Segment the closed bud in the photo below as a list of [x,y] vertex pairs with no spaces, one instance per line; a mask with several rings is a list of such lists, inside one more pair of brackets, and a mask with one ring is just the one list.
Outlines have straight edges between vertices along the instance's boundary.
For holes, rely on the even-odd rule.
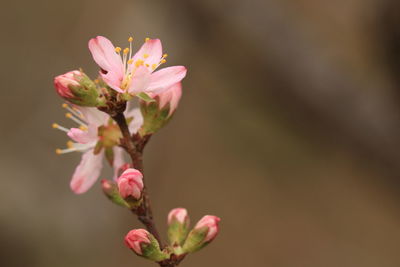
[[95,84],[87,75],[80,71],[74,70],[58,76],[54,78],[54,84],[56,91],[61,97],[70,102],[79,106],[98,107],[105,105],[105,98],[101,96],[100,91]]
[[144,121],[143,125],[139,132],[143,136],[147,134],[152,134],[156,132],[168,123],[176,109],[182,95],[182,86],[180,82],[173,85],[166,90],[159,93],[150,93],[149,96],[155,101],[149,101],[141,100],[140,103],[141,111],[143,115]]
[[120,206],[126,207],[130,208],[130,206],[121,196],[118,190],[118,187],[116,183],[112,181],[104,179],[101,182],[103,192],[112,202]]
[[124,199],[133,198],[134,200],[138,200],[141,198],[142,192],[144,186],[143,181],[143,176],[141,172],[137,170],[132,168],[127,168],[121,175],[117,180],[118,188],[120,194]]
[[159,244],[155,237],[147,231],[143,229],[136,229],[130,231],[125,237],[125,242],[126,246],[132,250],[138,255],[150,260],[158,262],[169,258],[169,253],[161,251]]
[[217,235],[219,230],[219,225],[220,218],[216,217],[217,216],[206,215],[199,221],[189,234],[183,246],[183,250],[185,253],[194,252],[199,250],[211,242]]
[[176,208],[172,210],[171,210],[169,214],[168,215],[168,237],[170,244],[174,246],[178,246],[182,245],[186,238],[188,234],[189,228],[189,219],[188,214],[186,209],[182,208]]

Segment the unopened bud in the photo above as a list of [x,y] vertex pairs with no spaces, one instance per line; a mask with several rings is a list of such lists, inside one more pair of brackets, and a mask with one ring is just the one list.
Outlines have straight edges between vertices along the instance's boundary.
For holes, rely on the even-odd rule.
[[141,111],[143,115],[144,121],[142,128],[140,130],[141,135],[152,134],[156,132],[168,123],[176,109],[182,95],[182,86],[180,82],[173,85],[166,90],[159,93],[149,93],[149,96],[156,101],[151,102],[142,100],[140,102]]
[[196,225],[192,231],[189,234],[183,246],[183,250],[185,253],[194,252],[199,250],[208,244],[217,236],[219,229],[218,223],[219,225],[220,218],[215,216],[207,215],[202,218]]
[[97,107],[105,105],[105,99],[100,94],[95,84],[87,75],[80,71],[74,70],[58,76],[54,78],[54,84],[56,91],[61,97],[70,102],[80,106]]
[[189,219],[188,214],[186,209],[182,208],[174,208],[176,209],[171,210],[169,214],[168,215],[168,238],[170,242],[170,244],[174,246],[178,246],[182,245],[186,238],[188,234],[189,230]]
[[130,231],[125,237],[125,242],[126,246],[132,250],[138,255],[153,261],[159,262],[169,258],[169,254],[161,251],[159,244],[155,237],[147,231],[143,229],[136,229]]
[[112,202],[120,206],[126,207],[130,208],[130,205],[123,199],[119,193],[117,184],[114,182],[109,180],[103,179],[101,182],[103,192]]
[[117,180],[118,188],[120,194],[124,199],[131,198],[138,200],[141,198],[142,191],[144,186],[143,183],[143,176],[141,172],[135,169],[131,168],[125,170]]

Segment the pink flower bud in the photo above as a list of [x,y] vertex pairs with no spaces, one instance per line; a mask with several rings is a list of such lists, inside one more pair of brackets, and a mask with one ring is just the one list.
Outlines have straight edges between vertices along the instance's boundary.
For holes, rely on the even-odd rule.
[[172,210],[171,210],[168,215],[168,224],[171,224],[174,219],[178,221],[179,223],[184,224],[189,224],[189,219],[188,214],[186,209],[182,208],[176,208]]
[[169,104],[169,115],[173,115],[172,114],[176,109],[182,95],[182,86],[180,82],[173,85],[169,88],[168,89],[157,94],[152,94],[153,98],[158,96],[159,100],[159,106],[161,110]]
[[151,244],[150,237],[149,238],[150,233],[143,229],[138,229],[134,230],[131,230],[125,237],[125,243],[127,247],[131,249],[136,253],[139,255],[143,255],[142,248],[142,244]]
[[78,78],[83,76],[83,75],[80,71],[76,70],[74,70],[58,76],[54,78],[54,85],[56,89],[56,92],[62,97],[67,99],[72,97],[73,99],[74,95],[71,91],[71,86],[80,86],[80,84],[78,80],[77,81]]
[[117,180],[118,188],[120,195],[124,198],[131,196],[135,199],[138,200],[140,199],[142,190],[143,190],[144,185],[143,184],[143,176],[141,172],[135,169],[131,168],[130,168],[126,170],[122,173],[122,174]]
[[198,222],[194,228],[194,230],[200,229],[206,227],[208,228],[207,234],[203,242],[209,242],[211,241],[217,236],[219,228],[218,225],[220,218],[210,215],[206,215]]

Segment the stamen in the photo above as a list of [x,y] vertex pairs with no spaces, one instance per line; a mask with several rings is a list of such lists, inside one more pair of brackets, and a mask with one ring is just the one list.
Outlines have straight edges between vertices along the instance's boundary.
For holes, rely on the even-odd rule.
[[157,67],[157,64],[152,64],[152,68],[154,71]]
[[79,119],[75,117],[70,113],[66,113],[65,117],[66,116],[68,118],[81,125],[86,126],[86,123]]
[[144,54],[143,57],[145,59],[149,57],[149,54]]
[[121,47],[116,47],[115,50],[115,52],[119,54],[121,51]]
[[82,125],[81,126],[80,124],[79,129],[83,131],[87,131],[88,129],[86,126]]
[[67,142],[67,147],[69,148],[73,148],[74,146],[74,142],[70,141]]
[[166,58],[168,57],[168,54],[165,54],[161,57]]
[[127,63],[130,64],[134,63],[133,62],[133,59],[129,59]]
[[66,128],[59,125],[60,124],[54,123],[52,124],[52,128],[60,130],[65,132],[69,132],[69,129]]
[[130,50],[129,48],[125,48],[123,51],[124,54],[128,54]]
[[133,37],[129,37],[128,40],[128,41],[130,44],[129,48],[130,48],[129,56],[130,60],[132,56],[132,47]]
[[145,64],[146,68],[147,67],[151,66],[149,64]]
[[66,109],[79,118],[83,120],[83,117],[81,113],[77,108],[73,107],[72,108],[67,104],[65,103],[61,106]]
[[163,58],[160,62],[160,64],[162,64],[166,63],[166,60],[164,59]]
[[136,61],[135,66],[138,67],[144,64],[144,61],[139,59],[139,60]]
[[56,154],[58,154],[58,155],[67,153],[77,151],[77,149],[75,148],[68,148],[66,149],[56,149]]
[[98,81],[100,80],[96,79],[95,78],[94,83],[98,84],[100,82]]
[[147,37],[146,39],[145,37],[145,42],[147,42],[151,39]]

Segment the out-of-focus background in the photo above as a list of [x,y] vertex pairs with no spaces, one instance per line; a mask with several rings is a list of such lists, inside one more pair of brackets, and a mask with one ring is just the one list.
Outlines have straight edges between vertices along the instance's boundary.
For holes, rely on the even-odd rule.
[[[145,155],[146,172],[157,222],[164,233],[167,213],[172,208],[183,206],[189,210],[193,223],[205,214],[215,214],[222,218],[220,235],[209,247],[187,258],[181,266],[272,266],[277,267],[400,266],[399,242],[400,238],[400,182],[400,3],[396,0],[297,0],[231,0],[227,1],[203,0],[130,0],[78,0],[62,1],[4,1],[0,13],[1,43],[0,57],[1,89],[1,123],[0,266],[60,267],[156,266],[137,257],[122,244],[123,237],[130,230],[141,226],[129,212],[110,203],[102,194],[99,184],[83,195],[76,196],[69,190],[69,179],[80,158],[78,154],[55,156],[54,149],[65,146],[66,135],[50,128],[53,121],[71,127],[61,107],[62,102],[53,91],[53,76],[81,67],[93,78],[98,70],[87,48],[87,41],[97,35],[108,36],[116,45],[125,46],[130,35],[135,37],[135,48],[139,47],[145,37],[160,38],[169,57],[167,65],[186,65],[189,71],[184,83],[184,97],[172,122],[151,140]],[[108,178],[107,171],[101,178]]]

